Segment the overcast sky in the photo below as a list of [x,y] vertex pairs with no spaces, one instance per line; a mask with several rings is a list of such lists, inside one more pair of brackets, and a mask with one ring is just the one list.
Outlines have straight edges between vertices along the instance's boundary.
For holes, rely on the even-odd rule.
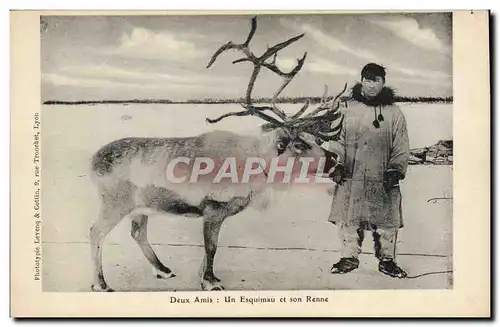
[[[214,51],[228,41],[243,42],[248,34],[251,16],[86,16],[70,17],[44,17],[42,40],[42,100],[75,100],[140,99],[147,98],[181,100],[192,98],[232,98],[244,96],[252,67],[250,63],[231,64],[233,60],[242,57],[238,52],[228,52],[221,56],[209,70],[205,68]],[[407,96],[452,96],[451,14],[376,15],[263,15],[258,17],[258,27],[251,44],[251,50],[259,56],[270,46],[301,33],[307,33],[304,37],[279,53],[277,64],[283,70],[291,69],[306,50],[308,55],[302,70],[283,92],[283,96],[321,96],[324,84],[328,85],[332,93],[346,82],[351,86],[358,80],[361,68],[368,62],[376,62],[387,67],[387,85],[396,89],[397,94]],[[280,78],[264,69],[256,83],[254,95],[270,97],[279,85]]]

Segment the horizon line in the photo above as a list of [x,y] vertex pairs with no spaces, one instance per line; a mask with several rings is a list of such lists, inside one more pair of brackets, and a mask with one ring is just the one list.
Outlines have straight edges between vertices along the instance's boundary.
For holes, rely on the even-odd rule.
[[[41,102],[44,104],[87,104],[110,103],[120,104],[131,103],[147,103],[174,104],[179,104],[183,103],[186,104],[195,103],[200,104],[243,103],[246,101],[242,98],[235,98],[221,99],[206,98],[202,99],[173,100],[165,99],[137,99],[115,100],[110,99],[102,100],[48,100]],[[413,97],[405,96],[395,96],[396,102],[453,102],[453,96],[442,97],[436,96],[417,96]],[[307,97],[286,97],[278,98],[275,103],[300,103],[308,101],[312,104],[321,102],[322,97]],[[258,98],[253,101],[255,103],[271,102],[271,98]],[[349,100],[349,97],[342,97],[341,101]],[[334,97],[328,97],[328,101]]]

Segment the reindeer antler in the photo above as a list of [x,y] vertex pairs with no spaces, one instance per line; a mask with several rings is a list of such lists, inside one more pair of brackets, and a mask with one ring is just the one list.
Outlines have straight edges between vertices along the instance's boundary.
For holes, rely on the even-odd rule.
[[[207,66],[208,69],[224,51],[235,50],[243,52],[245,57],[232,61],[233,64],[245,62],[251,62],[254,67],[248,85],[245,98],[245,102],[240,104],[245,110],[237,112],[233,112],[227,113],[215,119],[206,118],[208,123],[215,123],[225,118],[233,116],[244,116],[253,115],[269,122],[263,127],[282,127],[286,130],[304,131],[324,140],[330,140],[338,138],[344,118],[343,114],[339,111],[340,103],[339,98],[345,91],[347,87],[347,82],[344,88],[333,100],[331,104],[327,101],[328,97],[328,87],[325,85],[323,97],[320,106],[310,113],[302,117],[310,103],[309,99],[293,116],[289,117],[275,104],[278,97],[285,88],[300,71],[304,63],[308,53],[306,51],[301,59],[297,59],[297,63],[291,71],[287,72],[283,72],[276,64],[277,53],[284,48],[295,42],[303,37],[305,33],[300,34],[285,41],[277,44],[267,49],[265,53],[258,57],[250,51],[249,46],[257,28],[257,17],[251,18],[251,28],[248,36],[244,43],[237,44],[230,41],[219,48],[212,56]],[[271,106],[255,106],[252,102],[252,93],[255,82],[263,66],[283,78],[283,82],[273,96],[271,102]],[[267,109],[275,114],[281,121],[264,113]],[[318,113],[325,111],[322,115],[318,115]],[[332,127],[334,121],[336,125]],[[270,62],[266,61],[271,58]]]
[[[292,120],[286,122],[286,126],[311,134],[325,141],[337,140],[340,134],[342,126],[344,120],[344,116],[340,110],[339,111],[341,101],[339,99],[342,94],[347,90],[347,83],[346,82],[343,90],[336,95],[331,102],[327,101],[328,97],[327,95],[328,89],[326,84],[321,104],[312,112],[300,118],[301,111],[294,115]],[[318,113],[325,111],[322,115],[318,115]]]
[[[231,112],[223,115],[215,119],[207,119],[208,122],[213,123],[217,122],[224,118],[232,116],[238,116],[255,115],[269,122],[278,126],[283,126],[283,123],[289,119],[282,109],[277,107],[275,103],[279,95],[301,69],[308,53],[304,53],[303,57],[297,60],[296,66],[289,72],[284,72],[276,66],[276,58],[279,51],[287,46],[303,37],[304,33],[268,48],[266,52],[257,58],[249,49],[249,45],[256,30],[257,26],[257,18],[253,17],[251,21],[251,30],[245,42],[241,44],[236,44],[230,41],[219,48],[214,54],[208,64],[207,68],[211,67],[221,53],[230,50],[235,50],[242,51],[246,57],[233,61],[233,64],[244,62],[251,62],[254,66],[248,85],[244,104],[240,104],[247,110],[236,112]],[[264,67],[284,78],[283,82],[272,98],[271,106],[256,106],[252,104],[252,93],[255,82],[262,67]],[[264,113],[265,110],[269,110],[282,120],[282,122]],[[265,61],[272,57],[272,62]]]

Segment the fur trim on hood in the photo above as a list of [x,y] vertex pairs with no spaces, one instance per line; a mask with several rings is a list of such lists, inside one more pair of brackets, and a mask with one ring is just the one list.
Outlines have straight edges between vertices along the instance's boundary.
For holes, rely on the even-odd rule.
[[[369,99],[363,96],[361,92],[362,86],[360,83],[356,83],[353,87],[351,91],[351,99],[362,103],[373,108],[374,114],[374,119],[373,124],[375,128],[380,128],[380,122],[384,122],[384,117],[382,113],[381,107],[394,104],[395,100],[395,93],[393,89],[389,87],[383,87],[380,93],[376,97]],[[377,116],[377,106],[379,110],[379,112]]]
[[395,101],[395,93],[393,89],[389,87],[383,87],[381,91],[375,98],[369,99],[363,96],[361,92],[362,87],[361,83],[356,83],[353,87],[351,92],[351,98],[368,106],[374,107],[388,105],[392,105]]

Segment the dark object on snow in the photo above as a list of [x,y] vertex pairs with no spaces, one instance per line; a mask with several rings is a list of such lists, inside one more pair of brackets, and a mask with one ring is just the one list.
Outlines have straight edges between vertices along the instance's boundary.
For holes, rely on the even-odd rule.
[[446,164],[453,164],[453,140],[439,140],[436,144],[429,147],[419,148],[410,150],[411,155],[409,163],[414,165],[417,164],[437,164],[441,165]]

